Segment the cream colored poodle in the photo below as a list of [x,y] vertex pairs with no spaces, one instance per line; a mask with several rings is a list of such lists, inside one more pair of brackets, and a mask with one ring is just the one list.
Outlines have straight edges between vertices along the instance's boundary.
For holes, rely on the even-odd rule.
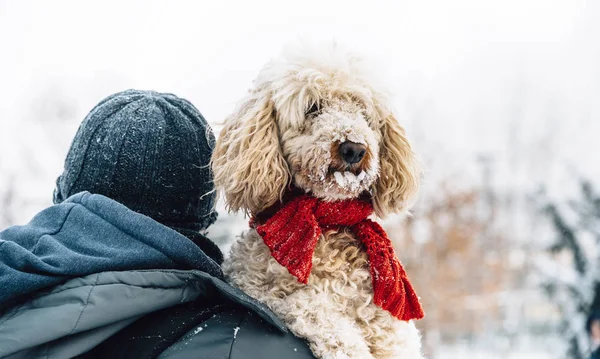
[[[270,62],[260,72],[252,90],[236,111],[226,119],[213,155],[213,166],[216,187],[224,194],[230,211],[243,211],[252,217],[251,228],[237,240],[223,266],[227,280],[271,308],[297,336],[306,338],[314,354],[320,358],[386,358],[409,359],[422,358],[420,336],[411,319],[421,317],[420,305],[390,245],[366,244],[358,238],[359,221],[373,230],[364,236],[372,236],[378,225],[364,218],[372,212],[381,219],[390,213],[407,211],[417,193],[420,177],[419,167],[404,131],[392,113],[388,100],[379,89],[360,58],[334,44],[317,48],[304,45],[288,50],[278,59]],[[374,267],[373,262],[377,255],[388,256],[392,263]],[[336,214],[345,219],[358,211],[364,213],[357,219],[339,224]],[[396,272],[395,277],[380,274],[383,267]],[[409,293],[392,300],[389,293],[394,291]],[[305,225],[306,221],[318,222],[319,227]],[[383,233],[378,239],[387,238]]]

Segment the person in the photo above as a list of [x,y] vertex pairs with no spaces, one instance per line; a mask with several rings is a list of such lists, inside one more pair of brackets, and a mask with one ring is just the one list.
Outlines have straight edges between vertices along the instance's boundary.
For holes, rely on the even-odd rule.
[[591,340],[591,347],[592,351],[589,359],[600,359],[600,311],[592,311],[589,315],[586,321],[586,330]]
[[262,358],[314,358],[305,342],[291,334],[282,322],[265,306],[225,282],[220,266],[224,258],[218,246],[204,235],[217,216],[210,158],[215,139],[210,126],[191,103],[174,95],[147,91],[129,90],[106,97],[85,118],[75,136],[65,161],[64,171],[57,180],[53,205],[39,213],[26,225],[10,227],[0,234],[0,358]]

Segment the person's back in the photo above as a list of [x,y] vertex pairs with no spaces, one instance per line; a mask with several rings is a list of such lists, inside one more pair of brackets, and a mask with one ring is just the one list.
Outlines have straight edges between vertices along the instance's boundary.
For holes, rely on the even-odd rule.
[[223,257],[218,247],[202,234],[216,219],[214,208],[215,197],[209,163],[214,138],[210,128],[200,113],[188,102],[173,95],[131,90],[110,96],[94,108],[80,126],[65,162],[65,170],[58,180],[54,198],[56,205],[41,212],[26,226],[12,227],[0,233],[0,286],[4,289],[0,296],[0,358],[70,357],[105,358],[111,357],[212,358],[313,358],[305,343],[291,335],[280,321],[263,305],[225,283],[220,267]]

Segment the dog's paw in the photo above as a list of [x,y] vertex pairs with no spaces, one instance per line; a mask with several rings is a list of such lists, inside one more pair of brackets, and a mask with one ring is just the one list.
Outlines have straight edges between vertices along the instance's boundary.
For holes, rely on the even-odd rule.
[[349,352],[346,352],[341,349],[338,349],[334,352],[329,352],[327,351],[318,356],[322,359],[375,359],[368,350],[357,350],[357,348],[346,348],[350,350]]

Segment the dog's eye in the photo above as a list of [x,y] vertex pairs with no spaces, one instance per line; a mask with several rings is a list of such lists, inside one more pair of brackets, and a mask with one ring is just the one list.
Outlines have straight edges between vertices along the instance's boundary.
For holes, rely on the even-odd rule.
[[320,114],[321,109],[321,105],[319,102],[315,102],[305,111],[305,115],[308,117],[314,117]]

